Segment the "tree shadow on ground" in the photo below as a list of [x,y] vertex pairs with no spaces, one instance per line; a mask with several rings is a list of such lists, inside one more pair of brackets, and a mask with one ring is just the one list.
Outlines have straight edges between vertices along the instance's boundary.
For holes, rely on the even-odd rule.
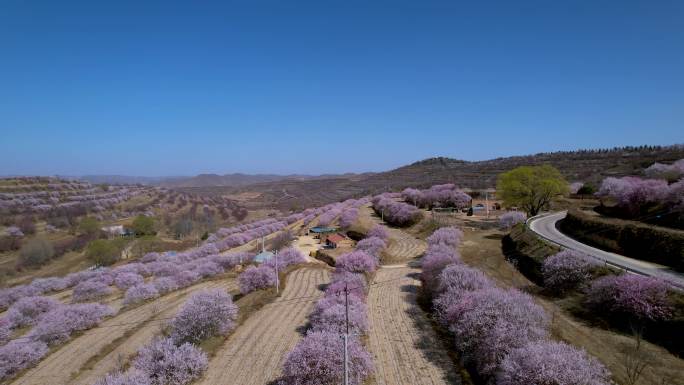
[[[443,338],[433,329],[433,321],[421,308],[417,302],[420,287],[417,283],[401,285],[400,291],[407,294],[403,296],[403,300],[410,304],[406,312],[419,335],[414,347],[419,350],[425,359],[442,369],[442,380],[447,384],[455,384],[460,385],[464,383],[459,373],[462,369],[457,357],[452,354],[452,349],[448,348],[451,341]],[[414,272],[406,276],[413,278],[420,273]]]

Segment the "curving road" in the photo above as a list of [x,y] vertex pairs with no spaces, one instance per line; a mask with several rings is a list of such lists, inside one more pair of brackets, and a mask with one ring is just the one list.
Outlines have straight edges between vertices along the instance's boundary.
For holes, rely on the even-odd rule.
[[561,211],[531,218],[527,224],[531,230],[547,240],[566,248],[582,252],[610,265],[624,269],[630,272],[650,276],[655,276],[666,279],[676,286],[684,289],[684,274],[679,273],[665,266],[645,261],[635,259],[598,249],[580,242],[560,232],[555,224],[566,216],[566,211]]

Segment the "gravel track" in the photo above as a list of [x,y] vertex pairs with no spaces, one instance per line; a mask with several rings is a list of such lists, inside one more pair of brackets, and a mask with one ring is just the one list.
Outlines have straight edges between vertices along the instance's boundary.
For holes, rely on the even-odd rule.
[[303,268],[291,272],[287,279],[286,287],[281,296],[274,303],[268,304],[247,319],[228,339],[210,362],[208,370],[200,384],[207,385],[265,385],[281,376],[281,367],[285,356],[301,338],[299,331],[306,323],[316,299],[310,297],[324,294],[318,290],[320,284],[328,282],[327,269]]
[[375,380],[378,385],[410,385],[461,384],[460,377],[455,370],[454,365],[425,315],[416,302],[416,294],[420,281],[414,277],[420,270],[403,266],[382,267],[377,273],[375,280],[379,282],[389,281],[370,288],[369,297],[369,319],[370,325],[369,348],[373,356],[376,369]]
[[[75,383],[71,378],[73,374],[77,373],[90,358],[98,354],[102,349],[127,333],[141,327],[145,321],[153,317],[160,318],[159,311],[165,314],[173,315],[175,311],[192,292],[205,288],[214,287],[236,288],[235,278],[231,278],[227,280],[217,280],[204,282],[169,294],[130,310],[126,310],[103,322],[100,327],[89,330],[71,340],[50,354],[35,367],[29,370],[14,381],[12,385],[66,385]],[[140,331],[140,339],[134,339],[135,343],[131,343],[127,340],[111,353],[102,358],[94,367],[92,376],[98,376],[116,367],[118,353],[135,352],[139,346],[148,340],[142,337],[151,337],[154,331],[158,330],[158,321],[151,328],[145,327],[131,337],[135,338]],[[88,376],[91,370],[84,374]]]

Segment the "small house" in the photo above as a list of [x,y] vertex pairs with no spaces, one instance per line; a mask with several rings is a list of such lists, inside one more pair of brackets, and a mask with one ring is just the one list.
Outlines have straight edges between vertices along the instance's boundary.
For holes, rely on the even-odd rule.
[[329,235],[326,239],[326,246],[331,248],[346,247],[353,247],[354,245],[353,241],[345,236],[338,233]]
[[106,226],[101,228],[102,231],[107,234],[108,237],[113,237],[122,236],[126,235],[126,231],[124,229],[123,225],[114,225],[110,226]]

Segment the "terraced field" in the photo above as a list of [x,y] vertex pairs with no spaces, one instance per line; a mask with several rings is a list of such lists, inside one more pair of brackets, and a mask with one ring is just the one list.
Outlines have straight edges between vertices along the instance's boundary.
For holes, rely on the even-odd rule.
[[[206,288],[223,288],[227,290],[236,290],[237,286],[235,278],[205,282],[174,292],[143,305],[121,313],[103,322],[100,327],[89,330],[65,344],[49,355],[36,366],[14,381],[13,385],[64,385],[77,383],[90,384],[99,377],[116,368],[120,357],[127,357],[137,351],[140,346],[147,342],[158,329],[162,321],[152,321],[156,319],[171,317],[192,292]],[[103,353],[107,352],[92,365],[92,369],[81,371],[92,358]]]
[[301,338],[300,329],[307,323],[306,319],[315,302],[315,298],[322,294],[318,287],[328,281],[328,272],[324,269],[307,267],[293,271],[287,278],[286,287],[280,298],[251,315],[233,334],[210,362],[208,370],[200,384],[207,385],[264,385],[280,377],[282,363],[286,355]]
[[455,371],[453,363],[434,332],[427,317],[416,303],[416,295],[420,282],[414,277],[420,270],[401,265],[383,267],[376,274],[377,285],[372,287],[368,295],[370,331],[369,346],[376,368],[375,380],[378,385],[415,385],[460,384],[460,376]]
[[[415,258],[425,252],[427,243],[423,240],[415,237],[403,230],[386,226],[390,236],[390,241],[386,253],[387,257],[384,262],[394,263],[405,262]],[[374,224],[384,224],[373,212],[369,205],[365,205],[359,211],[359,215],[362,216],[361,221]]]

